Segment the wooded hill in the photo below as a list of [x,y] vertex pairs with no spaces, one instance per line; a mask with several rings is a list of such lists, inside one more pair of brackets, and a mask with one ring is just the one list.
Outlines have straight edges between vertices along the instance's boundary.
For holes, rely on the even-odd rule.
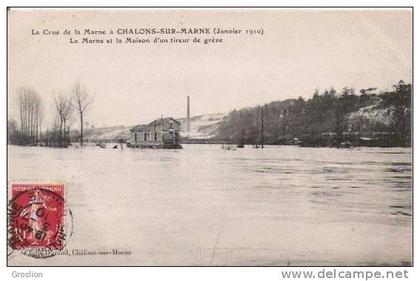
[[306,100],[301,97],[294,99],[273,102],[260,106],[232,111],[221,121],[216,138],[226,142],[252,144],[260,143],[263,138],[265,144],[288,144],[298,141],[301,145],[310,146],[338,146],[344,142],[349,142],[353,145],[388,146],[411,146],[411,85],[401,81],[393,86],[391,91],[385,91],[377,92],[376,88],[361,89],[359,94],[355,94],[354,90],[350,88],[345,88],[339,93],[333,88],[320,93],[316,90],[312,98]]

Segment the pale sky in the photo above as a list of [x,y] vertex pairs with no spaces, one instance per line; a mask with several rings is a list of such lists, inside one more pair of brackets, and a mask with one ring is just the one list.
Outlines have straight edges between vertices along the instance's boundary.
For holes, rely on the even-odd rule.
[[[78,80],[95,94],[95,101],[87,117],[88,121],[96,126],[131,125],[151,121],[162,116],[184,117],[186,113],[186,96],[191,96],[191,115],[225,112],[244,107],[301,96],[305,98],[311,97],[315,89],[353,87],[357,90],[368,87],[385,88],[401,80],[411,83],[411,9],[350,9],[346,10],[296,9],[261,9],[165,10],[149,9],[145,10],[103,9],[95,12],[83,10],[23,10],[12,10],[9,14],[9,116],[17,119],[14,100],[16,89],[23,86],[32,88],[43,98],[47,120],[50,124],[54,114],[52,106],[54,94],[60,92],[69,92],[73,84]],[[224,43],[211,45],[197,44],[68,44],[70,36],[32,36],[31,30],[97,29],[138,28],[160,28],[164,27],[177,28],[189,27],[230,28],[242,29],[241,35],[199,35],[200,38],[222,38]],[[193,38],[194,35],[148,35],[148,38]],[[244,31],[251,28],[264,29],[264,35],[245,35]],[[93,38],[113,38],[113,35],[98,35]]]

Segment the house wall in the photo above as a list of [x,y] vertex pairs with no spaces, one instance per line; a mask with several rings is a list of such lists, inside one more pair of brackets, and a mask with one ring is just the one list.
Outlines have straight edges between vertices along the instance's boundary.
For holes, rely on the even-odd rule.
[[[172,127],[173,130],[175,143],[177,143],[175,139],[175,134],[178,133],[178,143],[180,138],[179,133],[180,129],[180,125],[175,122],[173,122],[171,126],[170,122],[164,122],[163,127],[159,124],[151,124],[146,130],[137,132],[132,132],[130,135],[130,142],[137,145],[159,145],[163,143],[172,143],[172,138],[169,131]],[[144,137],[145,132],[147,134],[145,141]],[[137,141],[135,136],[137,133]],[[155,132],[156,134],[156,141],[155,138]],[[163,140],[162,138],[163,135]]]
[[[130,142],[135,143],[160,143],[162,139],[161,133],[160,131],[156,131],[156,141],[155,138],[155,131],[153,130],[146,130],[148,131],[134,132],[130,133]],[[144,135],[146,132],[146,140],[144,139]],[[136,138],[136,133],[137,135],[137,141]]]
[[[165,123],[162,129],[163,131],[163,139],[164,143],[178,143],[180,138],[179,133],[180,129],[180,125],[178,123],[174,122],[173,121],[172,126],[169,122],[165,122]],[[173,131],[173,135],[174,136],[170,135],[170,129],[174,130]],[[175,134],[179,135],[178,136],[177,138]]]

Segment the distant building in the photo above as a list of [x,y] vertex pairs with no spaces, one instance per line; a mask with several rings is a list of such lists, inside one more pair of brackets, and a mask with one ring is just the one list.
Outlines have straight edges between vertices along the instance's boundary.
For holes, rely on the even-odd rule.
[[144,124],[138,125],[130,129],[130,137],[127,145],[131,147],[150,148],[167,148],[171,149],[178,148],[182,148],[179,142],[180,134],[179,136],[180,126],[180,122],[171,117],[163,118],[157,119],[148,124]]

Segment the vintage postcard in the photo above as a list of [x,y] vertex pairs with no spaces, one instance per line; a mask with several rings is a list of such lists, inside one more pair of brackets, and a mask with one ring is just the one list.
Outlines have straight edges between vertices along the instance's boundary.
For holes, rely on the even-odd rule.
[[8,95],[8,199],[8,266],[412,266],[412,232],[412,8],[50,8],[8,8]]

